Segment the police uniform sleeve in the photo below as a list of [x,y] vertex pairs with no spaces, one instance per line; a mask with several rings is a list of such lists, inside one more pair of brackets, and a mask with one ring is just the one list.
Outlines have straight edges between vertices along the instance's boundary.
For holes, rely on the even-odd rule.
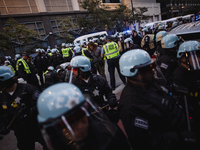
[[27,76],[25,71],[24,70],[24,66],[22,62],[20,61],[18,64],[19,68],[18,69],[18,74],[19,78],[22,78],[27,81]]
[[115,94],[112,93],[112,90],[108,84],[107,80],[101,76],[98,76],[99,78],[100,83],[102,87],[102,88],[104,91],[105,96],[108,101],[110,107],[113,108],[117,106],[117,100]]

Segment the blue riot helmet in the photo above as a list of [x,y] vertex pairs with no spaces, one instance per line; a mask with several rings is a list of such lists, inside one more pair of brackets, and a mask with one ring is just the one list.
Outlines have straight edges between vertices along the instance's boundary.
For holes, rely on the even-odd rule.
[[37,52],[35,53],[41,53],[41,49],[39,48],[38,47],[35,51]]
[[190,71],[191,70],[200,70],[200,42],[196,41],[187,41],[183,43],[179,46],[179,48],[177,54],[177,58],[179,58],[180,64],[186,68]]
[[54,67],[53,66],[49,66],[48,69],[48,70],[53,71],[54,71]]
[[70,66],[74,68],[80,68],[81,71],[84,72],[90,71],[91,67],[91,63],[89,59],[87,57],[83,56],[77,56],[73,58],[72,59],[70,62]]
[[21,58],[21,55],[20,54],[16,54],[15,56],[15,60],[17,60]]
[[10,61],[7,60],[3,63],[5,63],[5,67],[6,66],[10,65]]
[[[89,149],[89,147],[92,149],[100,149],[107,146],[108,141],[114,140],[117,129],[115,125],[114,125],[106,118],[102,112],[90,99],[85,97],[78,87],[72,84],[66,83],[59,83],[51,86],[45,89],[40,95],[37,101],[38,116],[37,117],[41,131],[45,141],[48,148],[53,150],[56,149],[62,150],[67,149],[74,149],[78,148],[82,149],[82,145],[85,149]],[[97,140],[99,135],[102,140]],[[105,134],[107,136],[101,136]]]
[[[87,57],[83,56],[77,56],[73,58],[72,59],[70,62],[70,66],[73,68],[73,72],[77,78],[78,77],[81,75],[82,78],[87,79],[88,79],[88,78],[91,74],[91,63],[89,59]],[[74,69],[78,69],[77,71]]]
[[178,24],[178,22],[173,22],[172,27],[176,27]]
[[4,90],[3,89],[12,87],[17,81],[18,80],[14,79],[15,74],[11,68],[7,66],[0,66],[0,90]]
[[120,58],[119,62],[120,70],[121,74],[127,77],[132,77],[137,75],[138,71],[138,69],[148,66],[149,66],[154,62],[151,59],[150,55],[144,50],[140,49],[133,49],[135,50],[130,50],[124,53]]
[[130,38],[126,38],[124,41],[124,43],[131,42],[129,43],[133,44],[133,40]]
[[82,54],[81,49],[81,47],[79,46],[75,46],[73,49],[74,52],[76,56],[79,55],[81,55]]
[[54,47],[51,51],[52,54],[55,54],[57,51],[56,47],[55,49]]
[[169,34],[169,35],[164,36],[161,41],[161,44],[162,48],[167,49],[172,49],[178,46],[179,42],[179,39],[177,35],[173,34]]
[[157,33],[156,36],[156,42],[158,42],[162,40],[164,36],[165,37],[167,34],[167,32],[165,31],[161,31]]

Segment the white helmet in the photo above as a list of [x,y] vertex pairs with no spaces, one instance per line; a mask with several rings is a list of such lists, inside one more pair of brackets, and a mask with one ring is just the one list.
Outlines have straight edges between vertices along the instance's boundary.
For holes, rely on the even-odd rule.
[[65,45],[65,43],[62,43],[61,46],[64,47]]

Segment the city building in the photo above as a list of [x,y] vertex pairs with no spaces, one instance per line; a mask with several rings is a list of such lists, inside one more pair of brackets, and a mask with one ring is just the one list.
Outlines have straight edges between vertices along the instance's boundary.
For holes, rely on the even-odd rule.
[[200,4],[200,0],[157,0],[157,2],[161,4],[161,12],[162,20],[168,19],[173,17],[182,16],[189,14],[194,13],[194,14],[199,12],[200,10],[199,8]]
[[[59,38],[60,30],[60,24],[56,20],[56,18],[61,17],[65,17],[70,16],[72,17],[72,21],[76,23],[78,17],[88,13],[82,8],[80,6],[79,2],[84,0],[0,0],[0,31],[2,31],[3,27],[6,26],[6,21],[7,23],[8,18],[14,18],[18,23],[22,24],[31,29],[35,30],[39,33],[41,37],[36,43],[41,46],[47,48],[48,44],[52,49],[56,45],[60,45],[63,41],[63,39]],[[102,0],[103,4],[108,6],[112,9],[115,9],[116,6],[122,3],[126,5],[131,9],[133,4],[133,7],[147,7],[149,11],[145,13],[151,16],[147,22],[157,21],[161,19],[160,15],[160,4],[155,2],[157,1],[155,0],[115,0]],[[21,53],[27,50],[28,46],[19,43],[15,43],[13,47],[13,51],[17,53]],[[69,32],[75,36],[79,36],[80,31],[77,27],[73,27],[73,29]],[[0,50],[0,57],[7,56],[5,55],[10,55],[10,51],[6,51]],[[130,29],[134,28],[130,25]],[[11,55],[14,56],[14,54]],[[136,25],[137,27],[137,22]]]

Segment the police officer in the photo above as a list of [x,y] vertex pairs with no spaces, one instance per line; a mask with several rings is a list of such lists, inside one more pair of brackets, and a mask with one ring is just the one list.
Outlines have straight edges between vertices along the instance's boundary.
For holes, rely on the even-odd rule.
[[61,50],[63,57],[64,62],[70,62],[72,54],[71,50],[69,46],[69,44],[67,44],[63,43],[65,44],[63,48]]
[[131,149],[127,140],[125,136],[119,128],[119,127],[111,123],[95,105],[90,99],[84,97],[84,96],[77,86],[67,83],[60,83],[52,86],[48,88],[42,92],[38,99],[37,106],[39,114],[38,115],[38,121],[41,128],[41,131],[49,149],[54,150],[73,150],[77,149],[84,150],[112,150],[110,149],[119,150],[129,150]]
[[57,53],[57,49],[55,48],[54,47],[51,51],[52,55],[50,58],[50,65],[54,67],[55,68],[63,62],[63,59],[61,55]]
[[157,33],[156,36],[156,52],[155,50],[157,58],[157,60],[160,56],[161,58],[161,54],[162,55],[164,50],[163,49],[161,46],[161,41],[163,38],[163,37],[167,35],[167,32],[165,31],[161,31]]
[[155,35],[149,32],[150,31],[146,28],[142,29],[143,33],[144,31],[144,36],[141,42],[141,48],[145,50],[149,53],[150,56],[153,55],[154,52],[156,48],[155,41]]
[[174,71],[178,66],[178,62],[176,56],[177,54],[177,50],[179,45],[179,39],[177,35],[173,34],[169,34],[169,35],[164,36],[161,41],[161,45],[163,49],[163,54],[157,61],[157,65],[160,67],[161,71],[165,78],[167,83],[166,83],[167,85],[171,84],[171,76]]
[[73,69],[73,73],[75,74],[76,78],[73,82],[73,84],[77,85],[83,93],[87,94],[101,107],[105,105],[106,103],[103,97],[104,96],[105,96],[108,102],[110,107],[113,108],[117,106],[117,102],[116,97],[112,92],[112,91],[107,82],[106,79],[99,75],[93,74],[91,72],[91,64],[88,58],[84,56],[76,56],[71,60],[70,65]]
[[44,88],[46,88],[60,81],[59,80],[59,79],[56,72],[55,71],[53,66],[49,66],[47,71],[43,74],[45,78],[45,81]]
[[38,89],[35,87],[28,84],[23,84],[17,83],[17,79],[16,79],[14,74],[10,68],[6,66],[0,66],[0,105],[1,105],[0,110],[0,134],[4,135],[8,134],[10,130],[14,130],[14,135],[16,136],[17,142],[17,146],[19,150],[34,150],[35,148],[35,141],[39,142],[45,146],[42,136],[41,136],[37,121],[37,113],[36,102],[38,97],[40,93]]
[[45,72],[47,67],[46,66],[48,63],[46,58],[44,58],[46,57],[42,55],[42,50],[38,48],[37,50],[36,48],[37,57],[36,55],[33,61],[34,64],[38,74],[40,78],[40,82],[42,87],[44,87],[43,73]]
[[28,83],[37,87],[38,88],[40,88],[37,77],[36,76],[35,68],[34,67],[32,63],[27,61],[27,60],[29,56],[29,54],[27,53],[23,53],[22,56],[22,58],[18,59],[16,65],[16,70],[18,74],[19,79],[20,78],[23,78]]
[[6,60],[4,64],[6,66],[10,67],[15,74],[15,69],[13,67],[10,63],[10,61]]
[[181,87],[179,86],[184,87],[188,90],[188,94],[186,94],[188,102],[189,113],[190,117],[191,129],[196,132],[200,133],[200,128],[199,130],[200,122],[199,118],[200,110],[200,62],[200,43],[197,41],[186,41],[180,45],[177,53],[177,57],[179,60],[179,66],[173,73],[172,77],[174,88]]
[[185,149],[186,143],[184,142],[192,140],[193,132],[187,131],[186,124],[185,115],[182,109],[176,103],[174,99],[167,93],[167,89],[163,86],[162,87],[154,80],[153,73],[153,67],[154,65],[149,54],[144,50],[140,49],[138,50],[131,50],[123,54],[120,59],[120,70],[123,75],[127,77],[127,83],[121,94],[120,101],[118,108],[119,113],[126,132],[129,140],[133,148],[143,150],[148,149],[161,150],[159,149],[171,150],[179,148],[180,149]]
[[109,75],[110,73],[110,84],[112,88],[112,90],[115,90],[116,85],[115,80],[115,68],[117,69],[120,79],[122,80],[125,85],[126,83],[125,77],[121,75],[119,68],[119,57],[120,57],[118,49],[118,44],[112,41],[113,37],[111,36],[107,36],[107,44],[104,45],[102,49],[101,57],[103,58],[105,54],[107,60]]

